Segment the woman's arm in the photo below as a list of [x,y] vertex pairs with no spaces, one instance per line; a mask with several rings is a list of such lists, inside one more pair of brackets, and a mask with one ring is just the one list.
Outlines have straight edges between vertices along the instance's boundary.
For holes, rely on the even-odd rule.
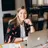
[[27,38],[29,37],[25,37],[23,38],[15,38],[14,42],[16,43],[17,42],[22,42],[29,39]]
[[36,32],[35,31],[35,30],[32,23],[30,19],[25,19],[25,24],[26,22],[29,26],[30,24],[30,33]]
[[36,32],[35,31],[35,30],[33,26],[34,25],[30,26],[30,33]]
[[5,35],[5,39],[4,42],[6,43],[10,43],[11,42],[12,34],[12,26],[13,25],[9,24],[8,25],[7,31]]
[[14,43],[21,42],[23,41],[23,38],[15,38]]

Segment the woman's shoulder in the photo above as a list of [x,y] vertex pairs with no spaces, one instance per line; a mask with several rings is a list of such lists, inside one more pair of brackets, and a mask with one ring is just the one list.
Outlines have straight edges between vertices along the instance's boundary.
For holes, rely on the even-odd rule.
[[8,24],[11,24],[12,20],[11,18],[8,22]]
[[8,25],[9,27],[14,26],[14,22],[13,24],[12,20],[13,19],[9,20]]

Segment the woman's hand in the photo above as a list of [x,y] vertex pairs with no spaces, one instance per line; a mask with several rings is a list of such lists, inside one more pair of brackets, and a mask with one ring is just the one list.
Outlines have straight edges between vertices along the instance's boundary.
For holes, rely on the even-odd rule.
[[17,42],[22,42],[24,40],[21,38],[17,38],[13,41],[16,43]]
[[32,23],[30,19],[26,19],[24,20],[25,22],[26,23],[30,25],[32,25]]
[[25,38],[16,38],[14,41],[15,43],[20,42],[27,40],[28,40],[28,37],[23,37]]
[[28,37],[24,37],[23,40],[26,41],[28,40]]

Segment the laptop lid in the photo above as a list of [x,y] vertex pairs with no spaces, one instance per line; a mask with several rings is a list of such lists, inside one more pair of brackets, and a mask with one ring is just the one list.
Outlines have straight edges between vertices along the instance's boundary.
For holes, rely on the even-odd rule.
[[47,31],[45,30],[41,30],[43,31],[36,31],[35,33],[29,34],[28,39],[28,48],[33,48],[31,47],[37,46],[41,44],[45,44],[47,40]]

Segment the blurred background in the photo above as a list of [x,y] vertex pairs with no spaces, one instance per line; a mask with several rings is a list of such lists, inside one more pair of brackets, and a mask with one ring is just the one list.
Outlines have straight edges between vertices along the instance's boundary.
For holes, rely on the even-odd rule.
[[0,0],[0,44],[3,44],[4,42],[4,37],[6,33],[8,25],[8,21],[13,18],[14,18],[16,14],[16,10],[20,7],[22,6],[26,6],[27,12],[28,12],[28,16],[31,20],[33,23],[35,30],[37,31],[45,29],[48,29],[48,0]]

